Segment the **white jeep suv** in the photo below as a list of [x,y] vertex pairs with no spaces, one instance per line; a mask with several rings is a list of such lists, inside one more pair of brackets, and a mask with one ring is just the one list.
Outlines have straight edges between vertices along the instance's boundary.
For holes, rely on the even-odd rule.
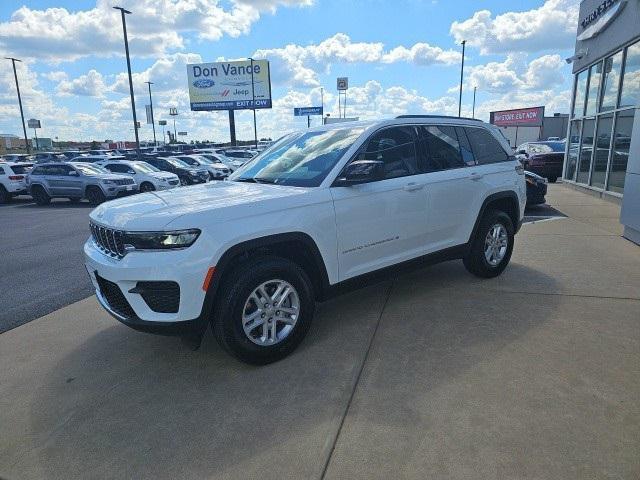
[[482,277],[495,277],[507,267],[527,199],[522,165],[512,155],[508,144],[496,128],[476,120],[437,116],[404,116],[391,120],[334,124],[287,135],[231,175],[228,181],[135,196],[98,206],[90,215],[92,237],[84,245],[86,264],[101,305],[118,320],[138,330],[200,338],[210,323],[220,345],[246,363],[265,364],[286,356],[300,343],[311,325],[315,303],[328,297],[340,283],[413,260],[462,259],[468,271]]

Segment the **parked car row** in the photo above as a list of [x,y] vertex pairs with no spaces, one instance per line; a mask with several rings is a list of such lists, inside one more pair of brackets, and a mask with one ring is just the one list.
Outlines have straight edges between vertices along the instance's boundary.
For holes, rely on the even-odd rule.
[[46,157],[39,163],[22,161],[18,162],[0,160],[0,203],[8,203],[16,195],[31,195],[38,205],[48,205],[53,198],[67,198],[74,203],[85,199],[95,206],[107,200],[131,194],[205,183],[214,180],[225,180],[237,167],[230,167],[221,161],[224,156],[219,154],[164,156],[156,154],[145,154],[132,161],[125,156],[96,151],[91,153],[68,158],[62,154]]

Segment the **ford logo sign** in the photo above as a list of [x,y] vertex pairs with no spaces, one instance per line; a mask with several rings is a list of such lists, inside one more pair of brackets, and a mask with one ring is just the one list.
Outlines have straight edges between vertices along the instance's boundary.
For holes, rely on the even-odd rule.
[[193,82],[193,86],[197,88],[207,88],[211,87],[215,85],[214,81],[210,79],[198,79]]

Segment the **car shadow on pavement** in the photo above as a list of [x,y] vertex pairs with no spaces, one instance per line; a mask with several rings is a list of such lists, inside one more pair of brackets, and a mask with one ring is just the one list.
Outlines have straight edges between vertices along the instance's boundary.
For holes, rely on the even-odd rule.
[[[116,323],[87,338],[46,373],[30,407],[30,432],[25,433],[30,453],[23,462],[37,462],[40,474],[47,478],[111,477],[116,478],[304,478],[319,477],[366,353],[371,346],[365,371],[374,372],[359,388],[372,389],[381,400],[389,399],[387,415],[356,409],[358,414],[392,432],[405,427],[408,435],[425,435],[411,430],[421,412],[412,410],[412,403],[496,354],[545,321],[555,299],[533,314],[529,306],[497,294],[500,285],[494,280],[479,280],[466,273],[460,262],[450,262],[406,273],[322,303],[307,340],[289,358],[261,368],[242,364],[222,351],[208,332],[199,351],[190,351],[174,338],[141,334]],[[525,265],[510,265],[513,278],[522,274],[553,286],[553,280]],[[389,392],[399,390],[407,397],[398,405]]]

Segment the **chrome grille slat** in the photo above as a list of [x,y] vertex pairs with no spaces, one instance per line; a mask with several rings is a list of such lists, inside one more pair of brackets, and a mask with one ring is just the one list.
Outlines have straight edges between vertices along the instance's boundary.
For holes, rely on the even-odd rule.
[[120,259],[124,257],[125,253],[123,240],[124,234],[122,231],[108,228],[97,225],[91,222],[90,224],[90,228],[93,240],[96,246],[104,253],[112,257]]

